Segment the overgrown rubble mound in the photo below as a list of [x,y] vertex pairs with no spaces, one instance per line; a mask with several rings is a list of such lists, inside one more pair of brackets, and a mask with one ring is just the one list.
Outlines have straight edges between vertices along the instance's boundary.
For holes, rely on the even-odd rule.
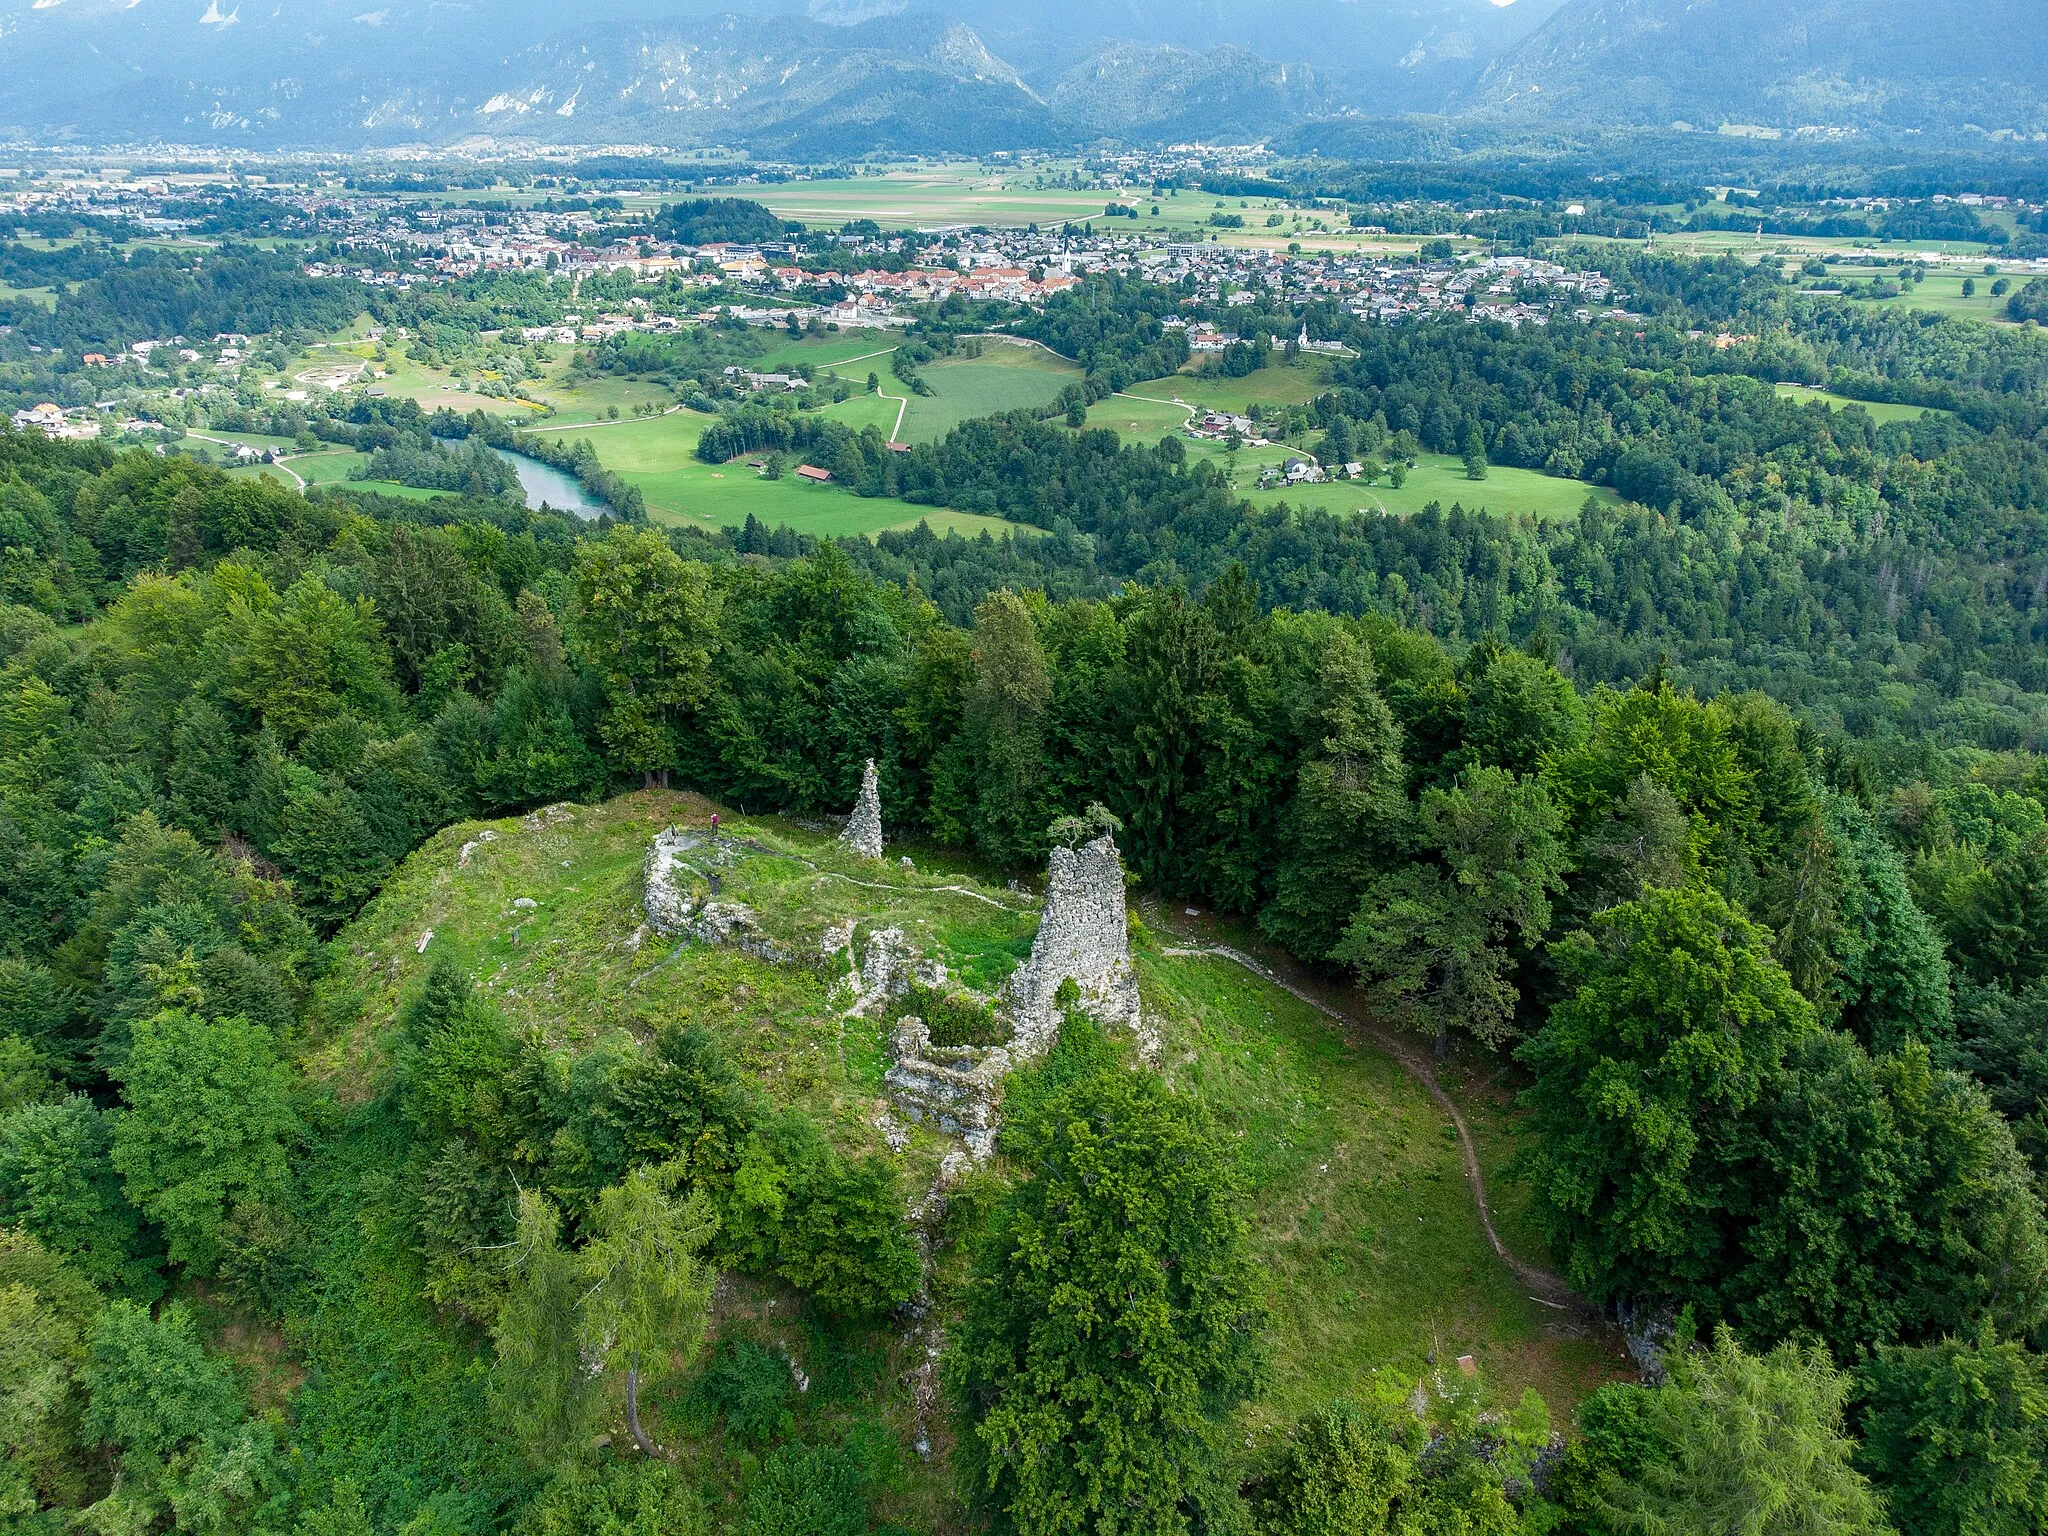
[[[1011,1067],[1042,1055],[1056,1040],[1063,1010],[1062,989],[1071,982],[1079,1005],[1106,1024],[1128,1028],[1148,1056],[1158,1045],[1144,1020],[1130,954],[1123,868],[1113,838],[1106,833],[1078,846],[1053,849],[1044,909],[1029,958],[991,995],[967,987],[938,959],[916,953],[900,927],[867,928],[851,917],[834,924],[815,942],[820,960],[844,968],[832,995],[845,1016],[873,1019],[889,1026],[890,1067],[883,1080],[900,1111],[960,1140],[975,1160],[991,1153],[999,1125],[1002,1081]],[[797,950],[764,932],[751,908],[721,897],[721,871],[735,863],[737,843],[671,827],[656,835],[646,857],[643,903],[650,927],[665,935],[730,945],[772,961],[796,959]],[[880,858],[879,808],[871,763],[860,802],[840,841],[868,857]],[[990,1032],[972,1041],[934,1042],[933,1022],[912,1010],[933,1001],[977,1015]]]
[[[743,904],[721,900],[718,869],[734,861],[726,841],[671,826],[654,837],[643,865],[643,909],[652,930],[667,937],[690,937],[706,943],[727,944],[764,960],[781,961],[790,958],[786,950],[762,931],[753,911]],[[693,878],[706,884],[709,894],[700,900],[692,894]]]

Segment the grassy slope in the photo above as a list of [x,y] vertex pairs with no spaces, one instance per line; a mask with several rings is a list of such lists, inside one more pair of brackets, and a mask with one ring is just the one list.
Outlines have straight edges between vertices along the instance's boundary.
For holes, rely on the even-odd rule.
[[[1015,409],[1039,408],[1052,402],[1066,386],[1082,379],[1080,366],[1039,349],[992,342],[979,358],[959,358],[936,361],[921,371],[933,395],[911,397],[903,428],[903,441],[922,442],[938,440],[966,420]],[[884,389],[897,389],[893,380],[887,380]]]
[[[1512,1395],[1533,1384],[1561,1411],[1616,1367],[1599,1342],[1550,1333],[1556,1318],[1524,1295],[1486,1246],[1443,1115],[1383,1051],[1345,1041],[1322,1016],[1263,981],[1219,960],[1172,955],[1137,928],[1140,987],[1165,1039],[1165,1070],[1211,1105],[1248,1160],[1259,1242],[1269,1261],[1276,1372],[1247,1427],[1276,1423],[1380,1370],[1412,1380],[1429,1350],[1476,1354],[1494,1385]],[[322,992],[308,1068],[351,1104],[375,1093],[387,1068],[378,1036],[434,958],[456,956],[515,1022],[572,1048],[684,1018],[708,1026],[775,1099],[804,1107],[847,1150],[880,1149],[882,1026],[842,1019],[828,1001],[828,967],[766,963],[728,949],[673,943],[640,932],[639,875],[647,839],[670,820],[702,827],[711,807],[696,798],[649,791],[569,813],[488,823],[496,839],[459,854],[483,826],[448,829],[419,851],[343,935]],[[722,874],[723,897],[749,902],[778,941],[809,955],[827,923],[844,918],[900,926],[982,985],[992,985],[1026,950],[1035,919],[1016,895],[920,854],[917,872],[849,861],[830,836],[779,821],[727,817],[725,829],[754,851]],[[904,1427],[910,1411],[896,1356],[904,1341],[881,1335],[841,1343],[886,1419]],[[725,1293],[722,1328],[795,1327],[775,1289],[739,1285]],[[946,1144],[917,1127],[900,1159],[908,1187],[923,1187]],[[935,1510],[943,1483],[923,1467],[904,1497]],[[1489,1157],[1513,1138],[1504,1111],[1480,1130]],[[686,1428],[686,1392],[655,1408]],[[939,889],[963,884],[984,899]]]
[[[1929,412],[1929,408],[1904,404],[1859,401],[1823,390],[1790,383],[1778,383],[1775,389],[1780,396],[1804,402],[1818,400],[1837,410],[1853,407],[1863,410],[1879,424],[1902,420],[1915,420]],[[1932,410],[1930,414],[1947,415],[1946,411]]]
[[1433,1350],[1441,1358],[1473,1353],[1492,1387],[1512,1397],[1531,1385],[1559,1410],[1623,1367],[1598,1341],[1556,1331],[1557,1315],[1529,1297],[1489,1248],[1463,1177],[1452,1124],[1393,1059],[1369,1043],[1347,1042],[1325,1017],[1280,989],[1221,959],[1170,957],[1149,946],[1139,954],[1145,1004],[1164,1025],[1177,1077],[1210,1104],[1239,1144],[1255,1196],[1257,1242],[1269,1269],[1275,1371],[1269,1391],[1250,1416],[1257,1426],[1277,1424],[1384,1371],[1411,1383]]

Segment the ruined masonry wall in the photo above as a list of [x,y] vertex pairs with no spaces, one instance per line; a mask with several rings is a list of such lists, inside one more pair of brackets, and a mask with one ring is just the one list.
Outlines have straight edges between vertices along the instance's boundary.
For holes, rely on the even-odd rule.
[[[934,1047],[924,1022],[911,1016],[897,1020],[891,1032],[887,1085],[898,1108],[964,1141],[967,1155],[978,1162],[993,1151],[1003,1077],[1012,1065],[1042,1055],[1056,1039],[1061,1019],[1055,999],[1064,981],[1075,981],[1084,1007],[1105,1023],[1130,1029],[1147,1057],[1157,1053],[1156,1033],[1146,1028],[1130,954],[1122,864],[1114,842],[1106,835],[1078,848],[1054,848],[1045,905],[1031,954],[993,1001],[1013,1032],[1007,1047]],[[643,900],[649,926],[661,934],[738,947],[767,960],[791,960],[760,928],[747,906],[718,900],[719,868],[731,860],[725,843],[672,827],[655,836],[646,856]],[[823,935],[821,959],[844,954],[851,965],[834,987],[835,1001],[848,1015],[888,1018],[893,1004],[913,982],[940,990],[954,983],[943,963],[916,955],[895,927],[871,931],[858,943],[856,922],[849,919]],[[872,764],[844,840],[864,853],[880,857],[879,807]],[[699,880],[710,888],[701,902],[692,894]]]
[[879,860],[884,856],[884,845],[878,787],[878,776],[875,762],[870,758],[865,765],[860,793],[839,840],[864,857]]
[[1130,957],[1122,863],[1114,843],[1107,834],[1077,848],[1055,848],[1051,853],[1049,885],[1041,924],[1029,959],[1010,979],[1006,998],[1014,1020],[1013,1055],[1021,1061],[1042,1054],[1056,1039],[1060,1021],[1054,1000],[1062,981],[1073,979],[1088,1010],[1104,1022],[1130,1028],[1148,1055],[1157,1044],[1143,1024],[1139,995]]

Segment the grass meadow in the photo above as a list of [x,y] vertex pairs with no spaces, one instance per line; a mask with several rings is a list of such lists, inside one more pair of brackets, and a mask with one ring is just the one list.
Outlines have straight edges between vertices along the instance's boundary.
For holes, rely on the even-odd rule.
[[[1015,409],[1032,409],[1051,404],[1068,385],[1084,377],[1079,365],[1039,349],[994,342],[986,345],[980,357],[942,359],[919,371],[933,393],[929,396],[912,395],[904,420],[902,440],[913,442],[937,441],[964,421]],[[902,386],[885,375],[883,389],[898,393]]]
[[1860,401],[1816,388],[1790,383],[1778,383],[1775,388],[1780,397],[1802,401],[1822,401],[1835,411],[1854,407],[1865,412],[1878,423],[1917,419],[1924,414],[1944,415],[1949,413],[1936,409],[1906,404]]
[[[769,481],[742,461],[713,466],[695,457],[698,438],[710,417],[681,409],[665,415],[593,425],[585,435],[596,448],[600,460],[642,491],[653,519],[671,524],[709,528],[739,526],[750,513],[768,526],[786,525],[801,533],[826,537],[851,536],[929,523],[937,532],[956,531],[970,537],[985,531],[999,537],[1009,532],[1035,533],[999,519],[945,509],[917,507],[895,499],[859,497],[837,484],[815,484],[789,475]],[[872,423],[885,432],[893,426],[897,404],[863,393],[824,411],[857,431]]]
[[[1401,488],[1393,488],[1384,477],[1376,484],[1342,481],[1275,490],[1245,490],[1245,499],[1262,509],[1282,502],[1297,508],[1318,507],[1333,513],[1371,512],[1408,516],[1435,502],[1447,511],[1455,502],[1468,510],[1525,515],[1543,522],[1575,517],[1589,496],[1612,505],[1618,499],[1610,489],[1507,466],[1491,466],[1484,481],[1469,480],[1461,460],[1446,455],[1422,454]],[[1249,483],[1251,477],[1240,471],[1240,483]]]

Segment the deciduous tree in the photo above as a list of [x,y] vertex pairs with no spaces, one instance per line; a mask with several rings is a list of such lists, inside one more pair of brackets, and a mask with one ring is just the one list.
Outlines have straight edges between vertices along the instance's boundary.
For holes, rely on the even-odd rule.
[[683,562],[660,531],[616,526],[605,539],[578,547],[575,571],[577,604],[572,627],[579,658],[602,679],[606,706],[599,730],[618,770],[640,773],[649,786],[677,764],[675,733],[685,711],[704,700],[717,633],[718,603],[703,565]]
[[136,1024],[133,1047],[121,1077],[125,1107],[115,1117],[111,1161],[123,1177],[128,1197],[165,1231],[170,1259],[209,1274],[224,1256],[230,1219],[239,1205],[277,1198],[287,1177],[286,1146],[299,1127],[289,1099],[288,1076],[268,1031],[237,1016],[212,1021],[169,1010]]
[[1468,771],[1452,788],[1425,790],[1417,817],[1416,842],[1442,863],[1418,864],[1374,880],[1332,958],[1350,964],[1410,1025],[1436,1035],[1440,1055],[1451,1028],[1462,1028],[1489,1047],[1511,1037],[1518,994],[1509,974],[1508,942],[1536,943],[1550,923],[1550,896],[1562,889],[1567,857],[1560,818],[1541,784],[1493,767]]
[[1260,1301],[1238,1176],[1199,1111],[1152,1078],[1116,1066],[1086,1072],[1033,1104],[1023,1125],[1013,1125],[1013,1154],[1030,1172],[999,1210],[979,1253],[949,1371],[965,1421],[961,1455],[968,1495],[999,1531],[1038,1536],[1085,1530],[1175,1534],[1206,1525],[1204,1510],[1236,1498],[1216,1481],[1216,1434],[1258,1378]]

